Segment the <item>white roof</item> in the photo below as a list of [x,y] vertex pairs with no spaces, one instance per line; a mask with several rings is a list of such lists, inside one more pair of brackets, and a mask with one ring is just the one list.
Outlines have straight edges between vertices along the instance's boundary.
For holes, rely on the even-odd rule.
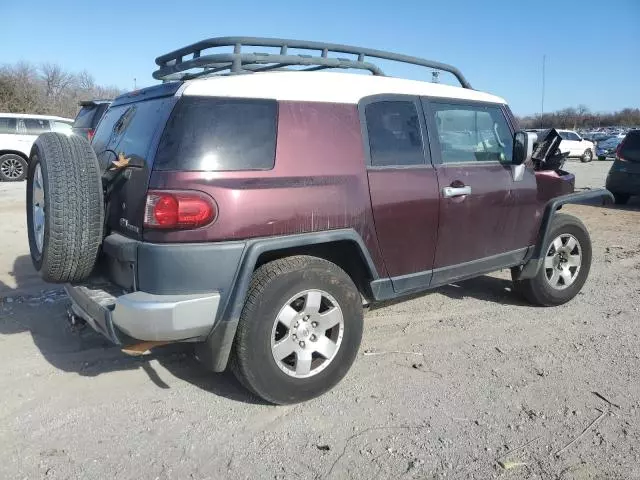
[[505,104],[505,99],[479,91],[446,85],[391,77],[347,73],[325,72],[290,72],[266,72],[241,75],[209,77],[187,81],[182,94],[188,95],[273,99],[285,101],[308,101],[357,104],[362,98],[378,94],[403,94],[442,97],[455,99],[474,100]]
[[0,113],[0,117],[7,118],[29,118],[51,120],[55,120],[67,122],[74,122],[74,120],[69,118],[62,117],[50,115],[25,114],[17,113],[19,114],[13,113]]

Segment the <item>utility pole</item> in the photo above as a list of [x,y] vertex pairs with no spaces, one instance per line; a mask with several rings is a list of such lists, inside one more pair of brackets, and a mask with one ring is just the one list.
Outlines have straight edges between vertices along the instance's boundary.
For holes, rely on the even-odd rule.
[[134,91],[137,90],[137,85],[135,76],[133,79]]
[[544,108],[545,86],[545,69],[546,59],[546,55],[547,54],[543,55],[542,64],[542,85],[541,106],[541,121],[544,113]]

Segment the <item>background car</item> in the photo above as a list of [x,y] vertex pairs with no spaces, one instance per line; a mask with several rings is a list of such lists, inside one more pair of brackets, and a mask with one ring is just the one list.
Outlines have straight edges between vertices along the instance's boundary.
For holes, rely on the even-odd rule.
[[604,160],[608,158],[615,158],[616,152],[618,145],[622,142],[622,138],[616,137],[611,137],[606,140],[602,141],[597,144],[596,151],[597,158],[600,160]]
[[586,140],[579,136],[576,132],[568,130],[557,130],[562,138],[562,141],[559,147],[562,153],[569,152],[569,157],[576,157],[580,158],[582,162],[589,162],[595,157],[595,146],[593,142]]
[[49,131],[71,134],[72,119],[54,116],[20,114],[0,113],[0,181],[21,181],[26,177],[28,158],[32,146],[38,135]]
[[612,165],[606,180],[606,188],[613,193],[616,204],[626,204],[631,196],[640,195],[640,130],[634,130],[629,132],[618,147],[616,159]]
[[73,133],[83,136],[90,141],[92,140],[96,127],[102,117],[111,103],[111,100],[91,100],[80,102],[81,108],[73,122]]

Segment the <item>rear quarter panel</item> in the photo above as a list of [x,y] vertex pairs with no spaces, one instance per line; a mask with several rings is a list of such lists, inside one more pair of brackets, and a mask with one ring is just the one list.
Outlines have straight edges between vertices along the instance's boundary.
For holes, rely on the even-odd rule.
[[206,192],[214,198],[218,207],[218,217],[212,225],[195,230],[166,232],[149,230],[144,232],[144,239],[153,242],[196,242],[233,240],[305,233],[344,228],[354,228],[361,236],[379,272],[384,271],[373,223],[358,111],[356,105],[306,102],[279,102],[278,129],[275,166],[272,170],[262,171],[197,172],[152,171],[149,188],[168,189],[192,189]]

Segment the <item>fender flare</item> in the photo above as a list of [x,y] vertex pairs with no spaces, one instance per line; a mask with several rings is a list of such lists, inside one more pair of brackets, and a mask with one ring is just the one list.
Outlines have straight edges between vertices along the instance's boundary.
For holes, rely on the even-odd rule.
[[221,372],[225,370],[230,354],[238,324],[249,288],[252,276],[259,257],[265,253],[292,248],[324,244],[339,241],[349,241],[355,243],[365,264],[374,280],[379,278],[379,274],[368,250],[361,236],[352,228],[319,232],[253,239],[247,242],[243,252],[229,293],[224,303],[219,310],[219,314],[215,325],[205,342],[196,346],[196,355],[203,364],[215,372]]
[[604,189],[595,189],[582,192],[577,192],[556,197],[548,201],[545,207],[535,247],[532,250],[531,256],[527,260],[520,270],[514,276],[516,280],[534,278],[537,274],[543,262],[544,252],[543,250],[549,239],[548,237],[554,215],[562,205],[572,203],[579,203],[583,201],[601,197],[604,203],[614,203],[614,196],[608,190]]

